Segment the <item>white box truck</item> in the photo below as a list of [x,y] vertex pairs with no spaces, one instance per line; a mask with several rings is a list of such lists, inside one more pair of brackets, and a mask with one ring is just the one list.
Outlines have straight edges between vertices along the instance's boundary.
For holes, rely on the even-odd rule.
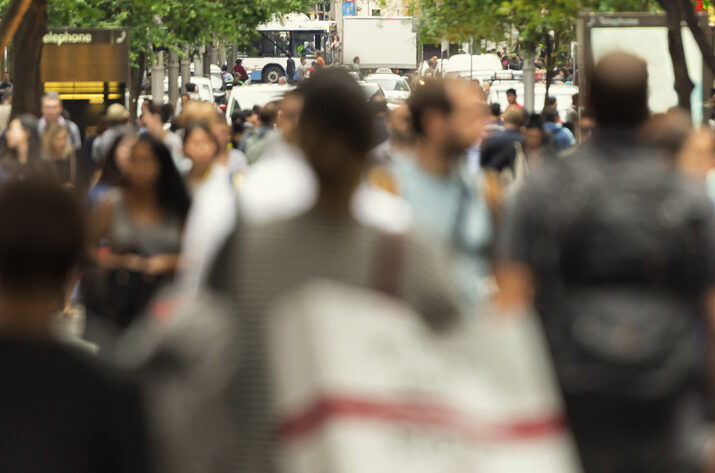
[[358,17],[343,17],[343,64],[352,65],[354,57],[359,57],[362,70],[385,68],[408,72],[417,69],[417,35],[413,27],[413,19],[409,17]]

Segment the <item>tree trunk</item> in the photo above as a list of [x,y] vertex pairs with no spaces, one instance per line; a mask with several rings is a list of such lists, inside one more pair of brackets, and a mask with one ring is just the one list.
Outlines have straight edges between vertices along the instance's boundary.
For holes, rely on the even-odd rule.
[[670,53],[673,65],[675,80],[674,86],[677,94],[679,107],[690,112],[691,94],[693,90],[694,86],[689,76],[682,39],[681,28],[681,23],[682,13],[679,5],[672,2],[661,0],[661,4],[666,11],[667,15],[668,29],[668,40]]
[[715,74],[715,53],[711,44],[705,32],[698,23],[698,19],[689,0],[680,0],[680,10],[684,13],[684,17],[693,36],[701,51],[705,64],[710,70],[712,74]]
[[144,76],[146,64],[146,54],[144,51],[140,51],[137,58],[138,66],[132,69],[132,78],[133,82],[131,90],[130,115],[133,119],[137,117],[138,103],[139,96],[141,95],[142,89],[142,81]]
[[177,53],[174,49],[169,51],[168,68],[168,95],[170,104],[175,107],[179,97],[179,58]]
[[545,43],[546,47],[545,64],[546,71],[545,84],[545,92],[543,108],[546,108],[549,97],[549,93],[552,81],[555,74],[554,70],[556,55],[556,49],[551,35],[547,32],[545,35]]
[[185,90],[185,85],[191,81],[190,67],[192,59],[192,52],[191,48],[184,48],[184,57],[181,58],[180,65],[180,73],[182,81],[182,90]]
[[12,116],[29,113],[39,117],[41,112],[42,80],[40,76],[41,58],[43,45],[42,38],[47,32],[47,0],[33,0],[32,4],[27,11],[15,34],[15,44],[23,46],[14,48],[13,63],[15,90],[13,96]]
[[202,71],[204,77],[210,78],[213,51],[213,47],[211,43],[206,43],[205,50],[203,58],[203,73]]
[[194,75],[198,77],[203,77],[203,68],[204,56],[205,52],[203,50],[205,46],[201,46],[198,50],[193,62],[194,66]]
[[524,56],[523,77],[524,87],[524,101],[523,106],[528,113],[534,113],[535,97],[535,57],[534,46],[530,46],[525,49],[526,53]]
[[226,44],[224,43],[219,43],[218,54],[218,62],[217,62],[220,67],[227,65],[227,56],[226,52],[227,52]]
[[12,0],[3,14],[2,22],[0,24],[0,51],[4,51],[15,34],[19,26],[27,11],[32,3],[32,0]]
[[155,104],[160,105],[164,103],[164,54],[162,50],[155,53],[153,65],[152,66],[152,99]]

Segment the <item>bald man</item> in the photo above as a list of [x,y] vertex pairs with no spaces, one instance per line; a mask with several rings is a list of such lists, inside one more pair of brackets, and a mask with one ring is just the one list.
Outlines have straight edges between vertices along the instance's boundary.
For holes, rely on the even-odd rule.
[[597,64],[589,81],[589,108],[598,125],[592,137],[570,159],[554,161],[533,174],[517,200],[504,233],[498,276],[501,306],[514,309],[534,305],[542,319],[566,407],[569,424],[574,435],[586,473],[657,473],[702,471],[708,435],[700,435],[703,409],[696,401],[704,376],[705,354],[694,335],[705,323],[703,310],[715,285],[715,222],[712,205],[697,186],[672,171],[651,149],[640,146],[635,132],[648,117],[647,66],[643,60],[623,53],[607,56]]

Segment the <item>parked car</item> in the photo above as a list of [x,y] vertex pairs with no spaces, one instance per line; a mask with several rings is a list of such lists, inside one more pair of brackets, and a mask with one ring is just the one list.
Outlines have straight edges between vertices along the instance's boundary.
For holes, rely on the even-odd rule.
[[272,101],[281,100],[285,93],[295,88],[295,86],[286,84],[284,85],[266,83],[264,84],[258,84],[246,85],[232,88],[230,93],[226,110],[226,118],[229,124],[231,123],[231,116],[236,112],[251,109],[256,105],[261,107]]
[[215,65],[211,65],[210,77],[214,100],[217,104],[221,104],[225,103],[227,95],[227,91],[226,84],[223,78],[223,75],[219,66]]
[[358,83],[362,89],[365,96],[367,100],[370,100],[374,95],[378,94],[384,97],[386,96],[382,88],[379,84],[363,81],[359,81]]
[[383,91],[386,98],[389,102],[398,103],[406,101],[409,97],[411,92],[411,89],[406,79],[398,75],[390,73],[377,73],[369,75],[365,78],[365,82],[378,84]]

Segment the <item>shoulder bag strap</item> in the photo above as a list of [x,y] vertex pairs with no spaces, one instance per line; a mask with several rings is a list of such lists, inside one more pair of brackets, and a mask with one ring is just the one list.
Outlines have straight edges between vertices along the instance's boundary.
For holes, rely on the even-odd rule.
[[373,282],[372,286],[375,290],[394,297],[399,297],[402,293],[401,289],[405,264],[405,241],[407,237],[401,234],[389,234],[385,233],[378,236],[378,245],[375,257],[374,267]]

